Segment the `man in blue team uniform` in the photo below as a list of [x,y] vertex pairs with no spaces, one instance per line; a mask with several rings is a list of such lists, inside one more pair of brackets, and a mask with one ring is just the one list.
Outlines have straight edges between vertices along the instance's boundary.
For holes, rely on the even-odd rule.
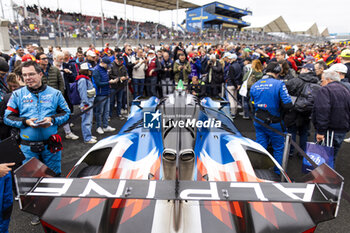
[[[251,101],[254,107],[255,117],[258,121],[262,121],[281,132],[285,132],[281,116],[281,111],[292,108],[292,101],[284,83],[276,78],[281,71],[281,68],[277,62],[270,62],[266,69],[266,75],[260,80],[253,85],[250,91]],[[256,130],[256,141],[266,149],[271,142],[275,159],[282,165],[282,161],[284,146],[284,137],[277,134],[254,121],[254,125]]]
[[26,158],[25,163],[33,157],[39,158],[43,162],[58,175],[61,173],[61,152],[52,153],[48,148],[48,140],[51,135],[57,134],[57,127],[67,121],[69,117],[70,111],[65,100],[60,91],[43,84],[41,80],[43,75],[42,71],[37,63],[33,61],[29,61],[22,65],[22,74],[26,87],[16,90],[12,95],[7,105],[4,120],[5,124],[13,127],[20,128],[21,145],[21,149]]
[[[68,106],[61,92],[42,83],[42,78],[43,74],[38,64],[33,61],[29,61],[22,64],[22,76],[26,86],[13,92],[6,109],[4,119],[4,123],[10,126],[15,127],[20,129],[21,149],[26,158],[23,162],[25,163],[33,157],[39,159],[59,176],[61,173],[61,151],[56,148],[49,148],[50,139],[53,138],[57,139],[57,128],[68,120],[70,113]],[[31,222],[32,225],[40,224],[39,217],[34,216]]]

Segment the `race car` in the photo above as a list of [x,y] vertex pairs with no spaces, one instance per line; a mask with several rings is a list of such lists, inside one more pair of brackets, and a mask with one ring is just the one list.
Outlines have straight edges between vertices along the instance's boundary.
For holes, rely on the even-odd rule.
[[288,232],[309,233],[314,232],[318,223],[336,217],[339,205],[343,184],[343,178],[324,163],[308,174],[298,183],[293,182],[269,152],[253,140],[243,137],[234,124],[230,116],[229,103],[223,99],[206,97],[201,100],[179,87],[175,92],[160,99],[155,97],[143,98],[139,97],[133,101],[127,121],[118,134],[101,140],[79,159],[66,178],[59,178],[48,168],[38,160],[34,158],[15,171],[15,180],[20,197],[20,209],[40,216],[42,225],[46,233],[78,232],[129,233],[135,232],[150,233],[205,233],[220,232],[255,233]]

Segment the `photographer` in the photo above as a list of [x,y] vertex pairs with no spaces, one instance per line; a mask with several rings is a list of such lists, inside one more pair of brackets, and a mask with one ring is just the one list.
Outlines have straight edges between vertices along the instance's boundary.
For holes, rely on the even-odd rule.
[[219,85],[223,83],[223,71],[221,63],[219,61],[218,62],[215,54],[211,54],[210,56],[210,60],[208,60],[208,64],[206,70],[207,74],[208,72],[207,83],[210,84],[215,85],[211,87],[208,87],[208,92],[210,95],[210,96],[214,97],[218,96],[221,91],[221,86]]
[[191,69],[191,73],[189,75],[189,81],[193,80],[192,79],[192,77],[197,76],[200,80],[201,68],[201,64],[200,60],[196,57],[194,53],[190,53],[188,57],[189,63],[190,61]]
[[187,59],[186,58],[185,54],[180,52],[179,57],[179,59],[175,61],[174,66],[174,78],[176,83],[180,80],[182,80],[186,85],[188,82],[188,77],[191,72],[191,66],[189,62],[185,60]]
[[116,58],[112,64],[111,70],[109,75],[111,87],[110,106],[109,116],[112,117],[115,103],[115,98],[117,98],[117,106],[116,113],[120,120],[123,120],[124,118],[121,114],[123,95],[127,95],[126,94],[125,88],[128,82],[128,75],[127,70],[123,64],[123,56],[119,53],[116,57]]
[[147,70],[147,62],[145,58],[143,53],[143,49],[139,48],[138,47],[137,53],[136,55],[132,57],[131,61],[133,65],[133,69],[132,74],[133,79],[132,80],[134,92],[133,95],[134,99],[139,96],[142,96],[144,91],[145,73],[146,68]]

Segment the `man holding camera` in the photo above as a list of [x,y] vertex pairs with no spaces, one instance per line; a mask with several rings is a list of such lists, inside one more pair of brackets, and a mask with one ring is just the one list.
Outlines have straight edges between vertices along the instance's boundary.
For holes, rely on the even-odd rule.
[[188,77],[191,72],[191,66],[189,62],[187,60],[186,62],[186,57],[184,53],[181,52],[180,51],[178,57],[180,58],[178,59],[174,62],[174,78],[176,83],[180,80],[182,80],[186,85],[188,82]]
[[223,82],[223,69],[221,64],[218,60],[217,62],[217,58],[215,54],[211,54],[210,57],[209,61],[208,59],[208,64],[206,68],[206,73],[208,73],[207,79],[207,83],[213,85],[210,87],[208,87],[208,93],[210,93],[210,96],[215,97],[219,96],[219,93],[221,93],[221,85]]
[[127,70],[124,65],[123,62],[123,57],[121,54],[117,54],[113,63],[112,64],[111,70],[109,74],[111,88],[110,103],[110,108],[109,115],[112,119],[115,102],[115,98],[117,98],[117,107],[116,111],[118,116],[120,120],[124,120],[124,118],[121,114],[122,104],[123,95],[126,95],[125,87],[127,86],[128,82],[128,75]]
[[137,54],[134,56],[132,56],[131,61],[133,65],[132,77],[134,78],[132,80],[134,92],[134,98],[138,97],[139,96],[143,96],[144,89],[145,75],[145,70],[147,70],[147,61],[144,56],[143,54],[143,50],[142,48],[138,48],[137,50]]
[[189,82],[193,81],[192,80],[192,77],[197,76],[200,80],[201,68],[201,63],[197,56],[193,53],[191,53],[188,55],[188,59],[190,63],[191,67],[191,73],[189,75]]

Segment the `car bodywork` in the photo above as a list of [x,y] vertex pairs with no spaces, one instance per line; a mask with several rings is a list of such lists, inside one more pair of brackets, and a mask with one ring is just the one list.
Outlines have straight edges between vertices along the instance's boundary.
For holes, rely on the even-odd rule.
[[[292,183],[287,175],[269,152],[253,140],[243,137],[230,118],[229,104],[221,99],[208,98],[200,99],[183,91],[179,90],[161,99],[154,97],[134,100],[127,121],[118,134],[100,141],[81,157],[66,178],[44,178],[54,176],[45,165],[34,159],[17,170],[15,176],[20,196],[21,209],[39,215],[45,231],[49,233],[60,232],[109,232],[113,233],[146,232],[158,233],[175,232],[189,233],[198,232],[313,232],[319,222],[331,219],[336,216],[343,184],[343,178],[326,165],[322,165],[304,177],[301,183]],[[280,182],[281,178],[276,172],[283,176],[287,182]]]

